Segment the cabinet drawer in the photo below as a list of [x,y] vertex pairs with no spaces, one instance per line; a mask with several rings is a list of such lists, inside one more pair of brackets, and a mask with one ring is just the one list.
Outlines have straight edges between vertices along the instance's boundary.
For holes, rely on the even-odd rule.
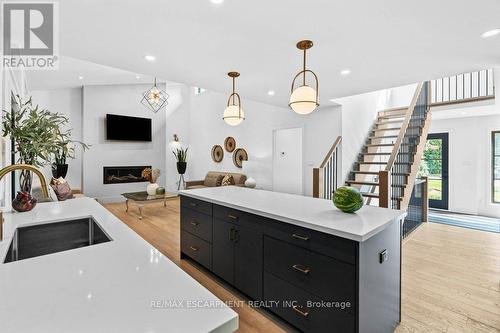
[[356,301],[356,275],[355,266],[337,260],[279,240],[274,239],[270,237],[264,237],[264,269],[278,277],[313,294],[326,300],[342,300],[348,302],[353,306],[353,311]]
[[181,250],[183,253],[202,265],[211,270],[211,244],[183,230],[181,232]]
[[234,209],[225,206],[213,205],[213,217],[238,225],[250,228],[257,230],[264,228],[264,220],[268,220],[266,218],[255,215]]
[[273,304],[268,309],[275,313],[296,327],[305,332],[312,332],[316,333],[327,332],[355,332],[355,316],[348,313],[340,308],[341,304],[320,304],[321,300],[315,296],[312,295],[267,272],[264,272],[264,298],[267,304]]
[[181,227],[182,229],[211,243],[212,241],[212,217],[208,215],[201,213],[186,207],[181,207]]
[[208,215],[212,215],[212,204],[208,202],[184,196],[181,196],[181,205],[183,206],[197,211]]
[[293,225],[269,220],[266,224],[266,229],[265,233],[273,237],[290,243],[337,259],[348,263],[355,264],[358,244],[354,241],[323,233]]

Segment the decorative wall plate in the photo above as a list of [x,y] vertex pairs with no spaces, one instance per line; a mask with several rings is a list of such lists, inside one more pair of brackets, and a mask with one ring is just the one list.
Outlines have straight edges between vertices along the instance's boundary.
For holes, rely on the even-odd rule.
[[243,164],[243,161],[247,161],[248,159],[248,155],[245,149],[241,148],[237,148],[233,153],[233,162],[236,167],[241,168],[242,168]]
[[228,152],[232,152],[234,151],[236,147],[236,143],[234,138],[232,137],[227,137],[224,142],[224,146],[226,151]]
[[212,158],[214,162],[220,163],[223,159],[224,155],[224,151],[222,147],[219,145],[214,145],[211,151]]

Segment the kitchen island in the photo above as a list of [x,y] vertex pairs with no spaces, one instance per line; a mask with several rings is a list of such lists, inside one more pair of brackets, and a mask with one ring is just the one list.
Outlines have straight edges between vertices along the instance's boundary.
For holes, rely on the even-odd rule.
[[[0,333],[18,332],[49,332],[53,333],[84,332],[234,332],[238,327],[238,315],[191,277],[94,200],[86,197],[62,202],[40,203],[33,211],[24,213],[5,213],[4,238],[0,245]],[[50,224],[54,226],[62,221],[73,220],[79,221],[87,220],[96,222],[92,230],[101,229],[110,240],[101,243],[61,252],[4,263],[9,255],[9,247],[18,230]],[[23,237],[19,237],[18,242],[21,249]]]
[[343,213],[336,209],[330,201],[295,195],[232,186],[181,191],[181,257],[194,261],[246,295],[252,303],[266,308],[300,330],[307,332],[392,332],[400,321],[401,241],[401,223],[405,215],[402,211],[366,206],[354,214]]

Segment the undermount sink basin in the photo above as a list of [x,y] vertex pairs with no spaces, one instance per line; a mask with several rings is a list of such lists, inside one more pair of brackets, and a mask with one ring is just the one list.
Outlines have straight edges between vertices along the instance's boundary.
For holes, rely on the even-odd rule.
[[58,222],[53,223],[41,224],[17,228],[15,232],[4,261],[6,263],[55,253],[94,245],[111,241],[112,240],[104,231],[94,219],[89,217]]

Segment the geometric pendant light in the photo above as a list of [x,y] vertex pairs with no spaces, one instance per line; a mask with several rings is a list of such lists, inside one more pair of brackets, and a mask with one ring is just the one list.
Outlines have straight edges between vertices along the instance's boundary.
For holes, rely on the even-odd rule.
[[245,119],[243,110],[241,106],[241,100],[239,95],[235,91],[235,79],[241,75],[237,72],[229,72],[228,76],[232,78],[232,94],[229,96],[227,104],[223,114],[223,119],[228,125],[233,126],[237,126]]
[[[309,40],[303,40],[297,43],[297,48],[303,51],[303,70],[296,74],[292,82],[290,102],[289,103],[289,107],[298,114],[304,115],[313,112],[319,105],[319,85],[317,76],[313,71],[306,69],[306,50],[311,48],[313,46],[313,42]],[[314,86],[312,87],[306,84],[306,74],[310,73],[314,80]],[[295,88],[296,79],[301,77],[301,85]]]
[[169,96],[166,92],[157,88],[156,77],[154,80],[154,86],[145,92],[143,93],[143,97],[140,102],[149,109],[156,113],[162,108],[167,105],[168,105],[167,100]]

